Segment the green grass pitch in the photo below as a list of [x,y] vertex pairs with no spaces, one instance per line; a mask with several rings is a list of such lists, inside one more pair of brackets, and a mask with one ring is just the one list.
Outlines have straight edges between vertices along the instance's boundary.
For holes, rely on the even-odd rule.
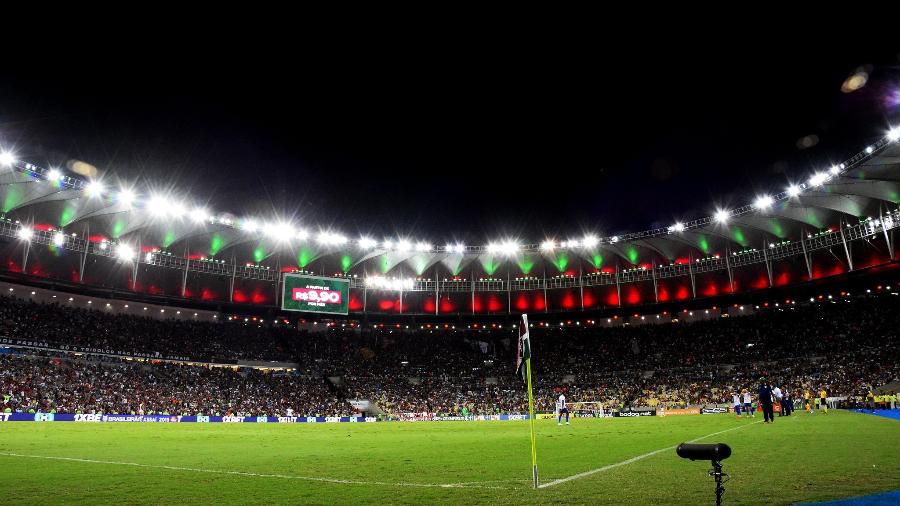
[[[684,461],[671,449],[587,476],[537,490],[531,489],[528,423],[495,421],[350,424],[97,424],[13,422],[0,425],[0,486],[6,503],[145,503],[302,504],[401,503],[492,504],[553,503],[712,504],[714,482],[706,475],[709,463]],[[542,484],[613,464],[723,430],[701,442],[727,442],[735,454],[723,464],[732,477],[725,496],[726,504],[778,504],[826,500],[900,488],[900,422],[880,417],[833,411],[827,415],[799,415],[777,419],[774,425],[759,424],[760,418],[736,420],[732,415],[573,420],[570,426],[557,427],[555,420],[537,421],[538,458]]]

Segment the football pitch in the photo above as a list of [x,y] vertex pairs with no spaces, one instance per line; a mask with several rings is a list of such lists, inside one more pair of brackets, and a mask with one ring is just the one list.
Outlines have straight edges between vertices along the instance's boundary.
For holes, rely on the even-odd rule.
[[675,456],[674,445],[687,441],[730,444],[734,455],[722,464],[732,479],[726,484],[725,504],[780,504],[829,500],[900,488],[900,421],[860,414],[833,411],[827,415],[794,414],[767,426],[760,417],[737,420],[730,414],[717,415],[573,420],[572,425],[558,427],[555,420],[537,421],[538,457],[542,488],[532,489],[528,422],[455,422],[292,424],[102,423],[94,424],[11,422],[0,425],[0,483],[6,503],[170,503],[348,504],[352,503],[541,504],[651,503],[712,504],[714,484],[707,474],[709,462],[690,462]]

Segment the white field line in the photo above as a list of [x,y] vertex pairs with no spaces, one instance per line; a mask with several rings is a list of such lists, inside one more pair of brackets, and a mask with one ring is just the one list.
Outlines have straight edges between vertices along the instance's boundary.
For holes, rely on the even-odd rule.
[[[537,488],[547,488],[571,481],[583,478],[612,469],[642,460],[665,451],[673,450],[677,446],[669,446],[669,447],[658,449],[623,461],[580,473],[567,477],[558,479],[542,484]],[[741,429],[750,425],[760,423],[763,421],[759,421],[749,424],[731,428],[705,435],[686,442],[692,443],[720,434]]]
[[397,482],[368,481],[333,478],[278,474],[255,473],[251,472],[208,469],[161,465],[144,464],[131,462],[122,462],[66,457],[32,455],[4,452],[0,452],[0,456],[96,464],[113,465],[188,472],[228,475],[245,477],[287,479],[338,484],[381,486],[429,488],[470,488],[503,489],[507,487],[481,485],[474,483],[429,484],[425,483]]

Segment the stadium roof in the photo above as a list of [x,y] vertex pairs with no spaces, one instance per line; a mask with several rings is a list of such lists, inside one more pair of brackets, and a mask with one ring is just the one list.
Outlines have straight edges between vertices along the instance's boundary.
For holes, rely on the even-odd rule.
[[348,272],[362,265],[377,264],[372,270],[384,274],[405,263],[419,275],[440,261],[454,274],[476,259],[482,264],[500,265],[507,258],[526,263],[541,258],[559,267],[562,256],[568,264],[577,257],[599,269],[617,257],[626,265],[637,266],[647,261],[668,262],[760,248],[783,241],[807,237],[827,229],[879,217],[900,204],[900,131],[896,127],[880,140],[843,163],[810,174],[807,179],[768,195],[748,195],[748,203],[741,207],[718,210],[711,216],[662,228],[615,236],[578,235],[527,243],[518,238],[502,238],[490,244],[475,246],[399,237],[387,238],[354,238],[332,229],[320,229],[316,225],[267,221],[262,217],[241,217],[209,209],[191,207],[187,196],[145,194],[140,190],[89,181],[59,170],[41,167],[5,154],[0,179],[0,204],[6,217],[38,230],[55,231],[99,243],[124,244],[122,252],[159,251],[176,255],[257,264],[269,263],[278,268],[295,264],[302,270],[323,258],[323,273]]

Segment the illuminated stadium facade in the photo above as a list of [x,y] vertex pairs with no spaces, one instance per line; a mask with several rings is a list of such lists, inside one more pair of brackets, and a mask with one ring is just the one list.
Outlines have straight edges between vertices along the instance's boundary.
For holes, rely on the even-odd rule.
[[351,238],[339,231],[249,217],[244,218],[193,207],[172,196],[145,196],[135,189],[110,188],[3,154],[0,189],[3,217],[0,230],[4,268],[10,275],[94,288],[137,293],[208,304],[245,304],[272,308],[280,306],[282,273],[296,272],[350,279],[349,308],[350,314],[464,315],[586,311],[693,300],[791,285],[891,263],[895,258],[894,231],[900,224],[900,130],[896,128],[849,160],[816,173],[776,194],[751,196],[752,204],[732,209],[717,209],[712,216],[643,232],[604,237],[583,233],[573,238],[554,238],[528,244],[509,237],[481,246],[403,238]]

